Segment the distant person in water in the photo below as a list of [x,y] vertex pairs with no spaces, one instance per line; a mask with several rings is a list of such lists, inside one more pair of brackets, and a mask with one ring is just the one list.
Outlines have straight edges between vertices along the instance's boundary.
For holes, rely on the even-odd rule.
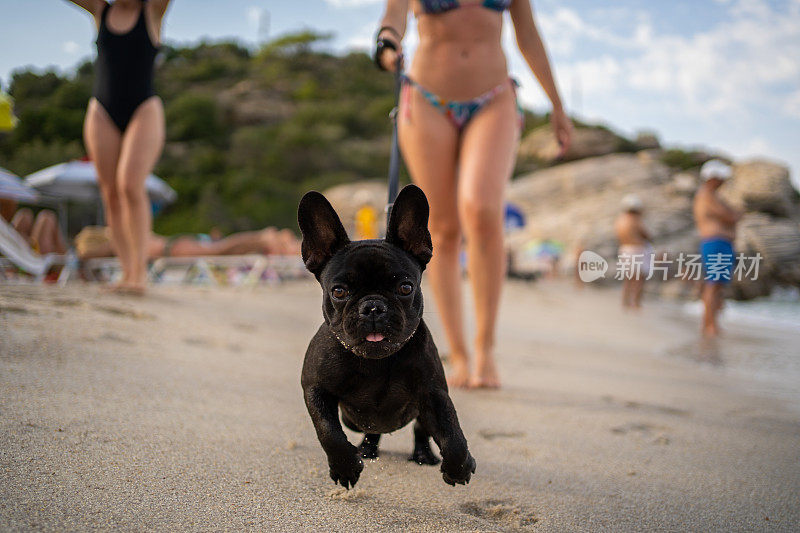
[[153,88],[154,64],[160,47],[162,22],[170,0],[115,0],[110,3],[105,0],[69,0],[92,14],[97,29],[94,91],[87,109],[84,125],[84,139],[87,151],[95,165],[106,217],[123,272],[122,280],[113,290],[129,294],[145,294],[147,273],[147,248],[152,225],[151,207],[145,191],[145,181],[158,161],[165,142],[165,123],[163,105]]
[[723,305],[723,288],[731,281],[734,265],[734,255],[733,244],[736,226],[743,214],[730,206],[719,197],[718,190],[721,185],[732,176],[732,168],[727,164],[718,160],[712,160],[705,163],[701,169],[701,177],[704,182],[698,190],[695,196],[693,209],[696,226],[701,239],[700,251],[704,269],[702,296],[704,311],[702,326],[702,332],[705,337],[716,337],[719,333],[717,317]]
[[[147,254],[150,259],[165,257],[190,257],[259,254],[270,255],[300,255],[300,243],[296,236],[288,229],[279,230],[273,227],[269,227],[262,230],[235,233],[223,238],[216,240],[205,234],[180,234],[168,237],[152,233],[147,244]],[[86,227],[75,238],[78,254],[82,259],[112,257],[117,255],[107,227]]]
[[32,248],[41,254],[65,254],[67,250],[66,242],[59,227],[57,216],[51,210],[41,210],[35,216],[31,208],[16,208],[16,203],[9,200],[0,200],[0,213],[28,243]]
[[637,195],[629,194],[622,199],[622,212],[618,217],[615,223],[615,231],[619,244],[619,261],[626,264],[626,274],[623,279],[622,296],[622,307],[640,309],[644,282],[650,271],[653,254],[653,249],[650,243],[650,236],[643,223],[643,203]]

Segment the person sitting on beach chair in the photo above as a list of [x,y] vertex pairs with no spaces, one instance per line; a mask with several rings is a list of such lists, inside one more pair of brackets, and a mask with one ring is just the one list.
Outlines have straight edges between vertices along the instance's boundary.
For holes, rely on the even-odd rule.
[[0,199],[0,214],[28,243],[32,249],[42,254],[65,254],[68,248],[65,239],[60,230],[57,216],[51,210],[40,210],[35,216],[32,210],[26,207],[17,209],[17,203],[12,200]]
[[60,231],[57,216],[51,210],[41,210],[35,216],[29,208],[22,208],[17,211],[11,221],[12,226],[28,241],[32,248],[42,254],[65,254],[68,248],[64,237]]
[[[37,280],[66,281],[69,277],[71,268],[60,268],[68,264],[68,256],[64,254],[48,252],[42,253],[29,243],[33,237],[21,233],[7,221],[8,211],[3,210],[4,216],[0,217],[0,279],[7,279],[10,275],[15,276],[15,272],[22,272],[34,276]],[[46,234],[42,228],[46,228],[47,224],[40,223],[37,225],[35,220],[32,226],[36,231],[32,235]],[[25,231],[25,224],[32,225],[20,215],[17,219],[18,224]],[[39,220],[49,220],[46,216]],[[48,249],[49,244],[43,248]]]

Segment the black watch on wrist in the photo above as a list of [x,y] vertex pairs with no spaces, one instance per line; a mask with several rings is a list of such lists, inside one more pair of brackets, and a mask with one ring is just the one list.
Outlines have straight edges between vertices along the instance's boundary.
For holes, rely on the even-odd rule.
[[374,57],[375,62],[378,68],[382,70],[386,70],[384,66],[382,65],[381,60],[382,55],[385,49],[391,49],[397,52],[397,46],[392,40],[384,38],[379,38],[376,42],[376,48],[375,52]]

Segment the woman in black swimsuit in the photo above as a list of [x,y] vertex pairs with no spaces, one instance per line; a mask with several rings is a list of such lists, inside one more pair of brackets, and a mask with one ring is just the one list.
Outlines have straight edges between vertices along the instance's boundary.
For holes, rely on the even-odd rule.
[[102,0],[69,0],[93,14],[98,30],[93,98],[89,102],[84,127],[84,138],[88,153],[96,167],[107,220],[122,268],[123,278],[117,289],[123,292],[141,294],[145,292],[147,260],[146,248],[152,225],[150,204],[146,194],[144,183],[160,156],[165,141],[164,106],[153,90],[153,66],[160,42],[161,21],[171,0],[116,0],[112,3]]

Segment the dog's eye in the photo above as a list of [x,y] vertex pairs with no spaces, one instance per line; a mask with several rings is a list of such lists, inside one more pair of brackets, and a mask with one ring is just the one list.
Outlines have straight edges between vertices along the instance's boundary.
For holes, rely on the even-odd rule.
[[409,283],[404,283],[400,285],[398,289],[398,293],[403,296],[407,296],[411,294],[413,291],[413,286]]
[[346,298],[349,294],[348,290],[346,288],[339,286],[332,288],[332,296],[337,299],[342,299]]

